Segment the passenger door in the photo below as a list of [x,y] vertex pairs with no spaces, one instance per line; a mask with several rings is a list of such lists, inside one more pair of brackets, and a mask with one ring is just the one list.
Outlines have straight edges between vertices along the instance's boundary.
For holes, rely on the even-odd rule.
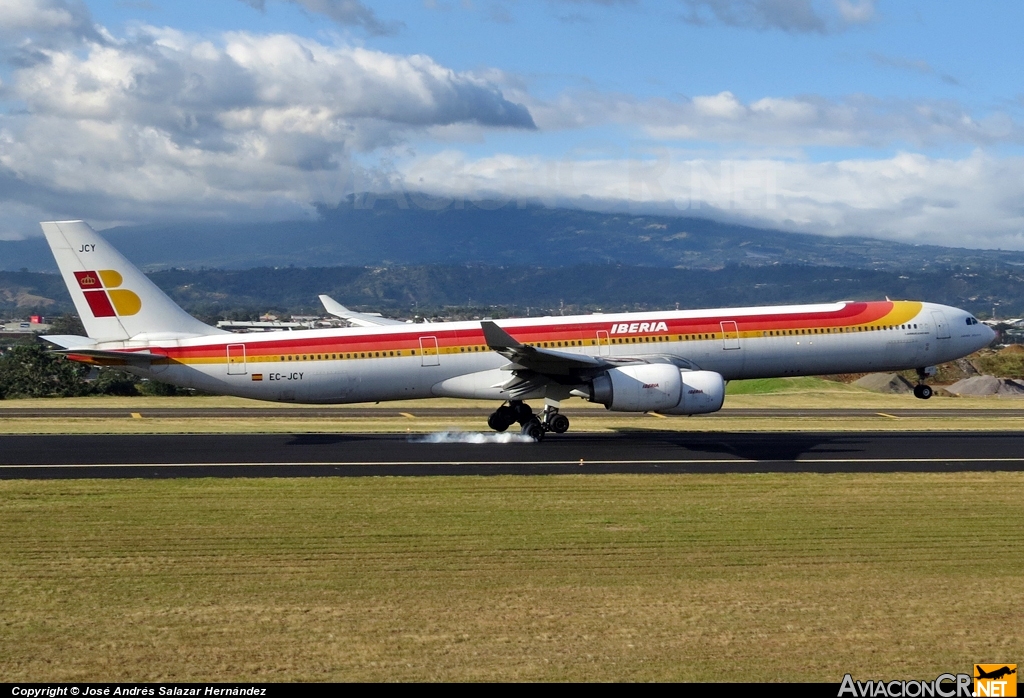
[[247,374],[245,344],[229,344],[226,349],[227,353],[227,371],[228,375],[242,375]]
[[421,354],[421,366],[437,366],[440,364],[439,357],[439,350],[436,336],[419,337],[419,342]]
[[740,338],[737,321],[722,321],[721,326],[723,341],[723,350],[733,350],[740,349]]

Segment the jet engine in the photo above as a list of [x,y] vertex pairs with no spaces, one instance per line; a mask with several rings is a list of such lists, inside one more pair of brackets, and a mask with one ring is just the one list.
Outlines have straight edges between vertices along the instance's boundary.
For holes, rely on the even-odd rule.
[[647,364],[614,368],[597,376],[589,386],[589,395],[585,395],[590,401],[604,404],[608,410],[631,412],[655,411],[666,414],[697,414],[713,412],[721,408],[724,400],[725,382],[720,374],[709,371],[684,371],[673,365],[667,364]]
[[682,387],[682,398],[675,408],[662,411],[663,414],[674,415],[682,415],[703,414],[715,412],[722,408],[725,395],[725,381],[721,374],[711,371],[681,371]]

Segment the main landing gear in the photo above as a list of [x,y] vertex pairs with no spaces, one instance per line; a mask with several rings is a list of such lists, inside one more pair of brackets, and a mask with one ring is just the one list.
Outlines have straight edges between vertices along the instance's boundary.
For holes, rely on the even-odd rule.
[[914,388],[913,392],[914,396],[920,399],[929,399],[934,394],[932,388],[922,382],[937,373],[936,367],[917,368],[918,377],[920,382]]
[[497,432],[504,432],[514,423],[518,422],[521,427],[521,433],[538,441],[542,440],[547,432],[564,433],[569,429],[570,423],[567,417],[559,413],[558,403],[553,401],[547,401],[544,409],[540,416],[535,415],[530,407],[520,400],[513,400],[500,407],[488,417],[488,426]]

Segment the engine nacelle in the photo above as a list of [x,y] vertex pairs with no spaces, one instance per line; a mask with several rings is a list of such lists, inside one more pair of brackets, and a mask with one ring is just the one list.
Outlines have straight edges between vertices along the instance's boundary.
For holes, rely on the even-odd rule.
[[679,404],[682,393],[682,382],[679,369],[671,364],[642,364],[611,369],[596,377],[592,382],[590,400],[605,405],[608,410],[633,412],[660,411],[670,409]]
[[615,411],[636,412],[656,411],[665,414],[697,414],[717,411],[723,405],[725,385],[724,380],[720,374],[708,371],[683,371],[671,364],[644,364],[614,368],[596,377],[590,386],[589,401],[604,404],[607,409]]
[[675,415],[686,415],[712,413],[721,409],[724,403],[725,391],[725,380],[721,374],[711,371],[681,371],[682,384],[682,398],[680,402],[675,408],[663,411],[664,414]]

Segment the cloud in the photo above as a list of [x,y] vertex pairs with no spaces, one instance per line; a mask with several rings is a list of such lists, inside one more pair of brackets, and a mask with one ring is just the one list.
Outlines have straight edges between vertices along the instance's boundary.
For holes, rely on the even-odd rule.
[[1006,112],[998,111],[976,117],[955,101],[937,100],[883,99],[854,94],[838,101],[814,95],[795,97],[764,97],[745,104],[730,91],[691,97],[640,99],[627,95],[580,91],[563,94],[550,101],[537,100],[511,86],[508,91],[526,104],[542,130],[577,129],[613,123],[637,130],[646,137],[667,141],[712,142],[722,144],[747,144],[786,147],[838,146],[845,147],[930,146],[940,144],[987,145],[1024,142],[1024,129]]
[[[357,0],[282,0],[299,6],[310,13],[322,15],[343,26],[359,26],[372,35],[391,35],[397,33],[404,25],[399,21],[381,21],[373,10]],[[260,11],[265,10],[266,0],[240,0]]]
[[309,209],[317,194],[310,189],[310,173],[341,171],[371,177],[353,160],[397,145],[432,128],[471,125],[480,129],[534,129],[528,109],[505,98],[493,83],[475,74],[450,70],[423,55],[404,56],[344,45],[332,46],[290,35],[226,34],[213,41],[166,29],[142,27],[132,36],[114,43],[90,43],[80,47],[38,49],[42,59],[16,69],[3,95],[20,106],[0,115],[0,202],[15,201],[42,211],[107,220],[204,217],[296,217]]
[[0,39],[13,40],[22,45],[28,40],[42,40],[49,45],[84,38],[96,41],[103,39],[98,28],[94,26],[90,13],[84,4],[77,0],[0,0]]
[[682,19],[693,24],[717,24],[761,30],[780,30],[792,33],[829,33],[843,30],[851,26],[866,23],[873,19],[875,0],[835,0],[828,2],[821,0],[679,0],[685,9]]
[[872,60],[878,65],[904,71],[913,72],[924,75],[932,75],[936,76],[945,83],[953,85],[960,85],[959,81],[951,75],[939,72],[925,60],[916,60],[886,55],[875,52],[870,54]]
[[667,150],[613,157],[571,152],[560,158],[522,157],[504,154],[474,160],[452,149],[425,159],[408,160],[399,165],[392,187],[431,193],[443,204],[445,197],[575,206],[588,209],[700,216],[798,232],[837,235],[860,235],[908,242],[982,248],[1024,249],[1024,210],[1019,203],[1019,183],[1024,180],[1024,158],[994,158],[979,150],[962,159],[944,159],[904,152],[885,159],[852,159],[817,163],[763,159],[729,160],[696,159]]

